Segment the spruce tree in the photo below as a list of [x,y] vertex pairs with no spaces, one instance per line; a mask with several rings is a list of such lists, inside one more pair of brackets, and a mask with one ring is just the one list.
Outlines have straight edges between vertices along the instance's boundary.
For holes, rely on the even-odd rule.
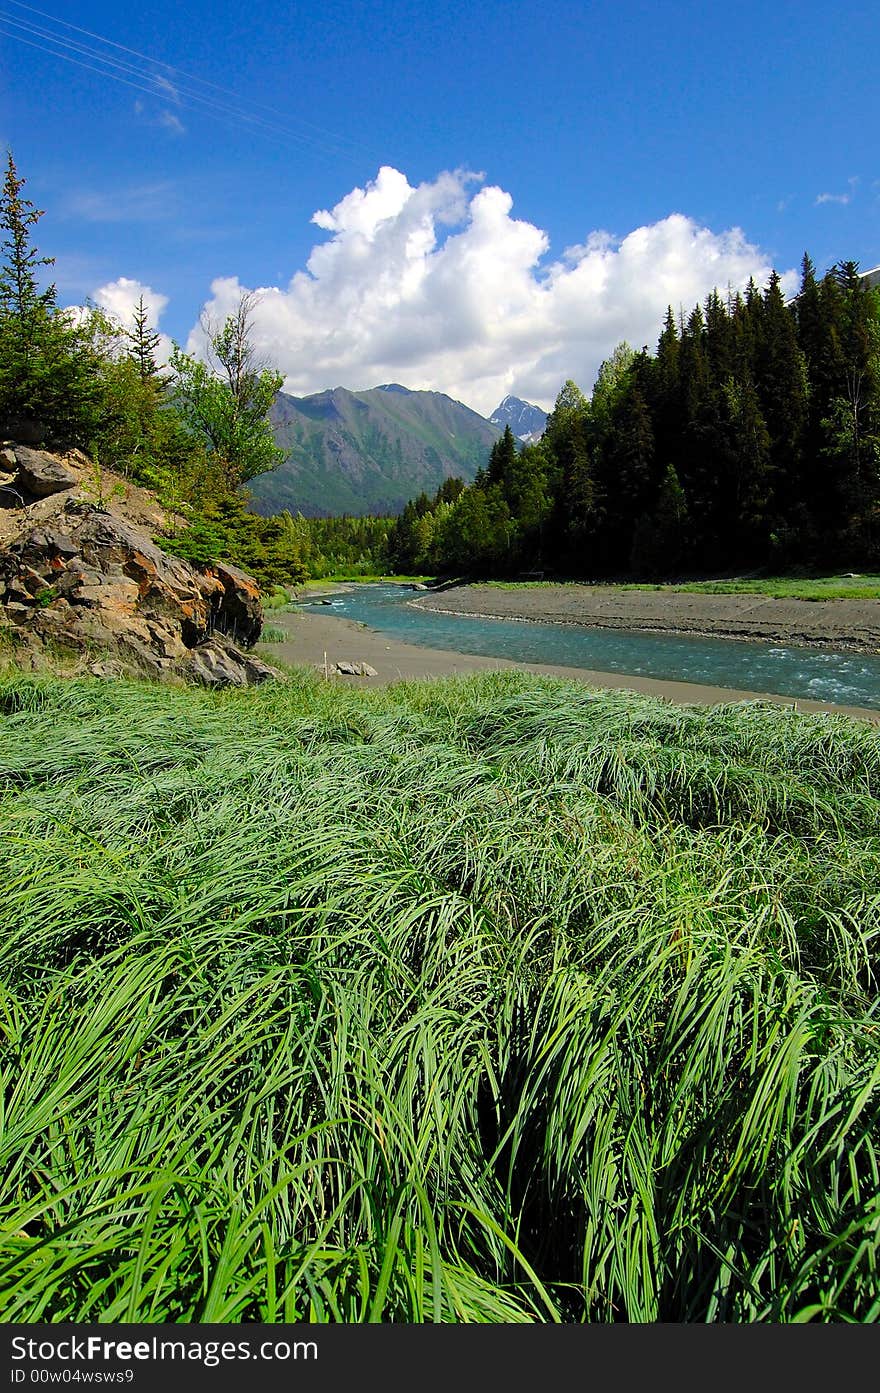
[[0,412],[3,434],[16,434],[16,427],[27,432],[27,421],[39,399],[39,365],[40,347],[47,335],[49,316],[55,305],[55,287],[51,284],[44,292],[39,289],[38,275],[41,268],[52,265],[55,258],[41,256],[32,243],[32,232],[44,213],[23,196],[24,178],[19,177],[13,156],[9,150],[0,206],[0,226],[4,234],[2,243],[3,261],[0,271]]
[[506,499],[515,472],[517,453],[517,442],[508,423],[500,439],[494,443],[491,450],[487,472],[487,482],[491,485],[499,485]]
[[756,351],[756,383],[762,412],[769,435],[774,497],[773,508],[776,525],[788,531],[795,520],[801,517],[800,503],[803,475],[803,450],[808,408],[806,363],[798,345],[795,320],[785,303],[778,273],[773,271],[764,298],[764,305]]
[[149,328],[148,313],[142,294],[133,313],[133,328],[125,332],[129,343],[128,356],[136,363],[142,383],[154,379],[159,375],[156,360],[156,351],[160,342],[160,335]]
[[654,436],[650,414],[641,387],[633,380],[613,412],[610,432],[603,448],[602,491],[606,501],[606,513],[603,523],[603,568],[616,573],[626,568],[632,545],[636,519],[647,509],[652,482],[654,451]]
[[856,262],[848,261],[838,264],[827,277],[837,286],[841,304],[838,318],[840,365],[839,378],[823,425],[826,431],[825,453],[836,465],[836,495],[840,540],[847,554],[861,564],[875,560],[876,517],[880,508],[880,297],[863,282]]
[[653,371],[643,382],[643,390],[647,392],[655,439],[657,463],[667,463],[679,457],[681,428],[680,341],[672,307],[668,306],[663,329],[658,342]]
[[555,530],[562,533],[564,550],[569,564],[576,573],[588,573],[595,565],[593,546],[603,518],[602,500],[586,438],[584,417],[575,417],[560,452],[562,473]]
[[719,528],[723,529],[725,520],[719,516],[721,508],[723,442],[717,408],[717,395],[713,390],[707,353],[705,320],[700,306],[695,306],[682,330],[679,356],[682,416],[678,471],[681,484],[692,504],[694,542],[698,552],[697,565],[716,565],[718,557]]
[[47,442],[63,446],[87,443],[94,428],[98,409],[100,356],[87,328],[79,327],[57,309],[55,285],[39,290],[39,270],[54,263],[54,258],[42,256],[32,242],[32,232],[44,213],[21,194],[26,181],[19,175],[10,150],[0,201],[0,229],[4,232],[0,273],[0,433],[32,443]]
[[31,242],[31,231],[45,213],[21,195],[26,180],[18,175],[13,156],[9,150],[0,208],[0,226],[5,234],[2,245],[5,260],[0,271],[0,309],[18,321],[22,335],[33,328],[39,317],[55,305],[55,285],[41,292],[38,287],[38,268],[54,265],[54,257],[41,256]]

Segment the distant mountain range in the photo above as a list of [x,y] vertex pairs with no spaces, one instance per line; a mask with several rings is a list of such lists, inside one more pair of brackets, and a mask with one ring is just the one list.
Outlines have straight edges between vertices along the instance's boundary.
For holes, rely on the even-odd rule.
[[260,476],[249,483],[254,509],[265,516],[286,509],[307,516],[385,514],[399,514],[406,502],[423,491],[432,496],[447,478],[457,476],[471,482],[500,433],[499,428],[461,403],[439,392],[412,391],[397,384],[387,385],[356,393],[340,387],[302,398],[279,393],[270,416],[277,445],[290,452],[287,460],[275,471]]
[[548,414],[540,408],[517,397],[507,395],[488,419],[502,430],[509,425],[514,435],[524,443],[532,443],[540,438],[545,428]]
[[458,476],[470,483],[480,467],[486,464],[492,446],[511,417],[511,430],[520,435],[513,418],[535,430],[538,416],[542,430],[546,413],[508,396],[490,421],[444,394],[430,391],[412,391],[394,382],[358,393],[340,387],[305,397],[277,394],[270,416],[277,445],[289,452],[287,460],[275,471],[257,477],[249,483],[253,510],[265,516],[287,509],[305,516],[395,514],[422,491],[432,496],[447,478]]

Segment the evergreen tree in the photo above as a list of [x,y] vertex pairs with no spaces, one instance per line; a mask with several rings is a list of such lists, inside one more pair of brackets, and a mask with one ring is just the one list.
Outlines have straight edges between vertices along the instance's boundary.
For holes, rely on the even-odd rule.
[[763,311],[755,358],[755,382],[769,438],[769,458],[773,473],[773,511],[778,525],[786,526],[798,516],[798,506],[802,483],[804,434],[806,429],[808,405],[806,363],[797,341],[796,323],[785,303],[778,274],[774,270],[765,293]]
[[589,403],[583,393],[573,380],[567,379],[557,397],[553,410],[548,417],[542,439],[545,446],[554,457],[558,455],[560,446],[574,424],[579,421],[583,424],[590,411]]
[[572,420],[568,433],[556,448],[562,469],[554,531],[561,536],[563,554],[569,568],[580,574],[588,572],[595,563],[595,541],[603,519],[602,499],[586,437],[586,418],[580,415]]
[[603,453],[603,494],[606,506],[602,536],[603,565],[605,569],[618,572],[626,567],[630,553],[636,520],[647,509],[651,492],[654,454],[654,432],[644,393],[634,379],[614,410],[611,429]]
[[712,290],[704,302],[705,332],[705,348],[709,375],[713,385],[717,388],[729,379],[734,372],[735,358],[734,329],[728,308],[716,289]]
[[125,332],[129,343],[128,355],[136,365],[142,382],[154,380],[158,375],[156,352],[161,341],[159,333],[150,329],[149,324],[148,312],[141,294],[133,314],[133,327]]
[[839,263],[826,278],[837,286],[839,297],[838,332],[839,372],[835,391],[822,425],[826,433],[825,455],[835,464],[836,520],[842,544],[862,561],[872,560],[876,552],[880,490],[880,296],[863,283],[855,261]]
[[501,437],[492,446],[485,478],[489,485],[499,485],[504,495],[508,493],[515,473],[517,454],[517,442],[508,423]]
[[43,213],[21,194],[26,181],[19,176],[10,150],[0,201],[3,261],[0,267],[0,433],[34,443],[46,442],[62,446],[86,444],[97,420],[99,388],[98,379],[99,355],[92,339],[90,321],[78,326],[56,308],[55,285],[39,290],[39,270],[53,264],[54,258],[42,256],[32,242],[32,234]]
[[656,576],[674,574],[685,556],[686,550],[688,523],[687,501],[674,466],[668,465],[661,483],[653,516],[643,513],[637,521],[630,560],[633,570],[638,574]]
[[464,481],[460,477],[455,476],[445,479],[435,497],[435,505],[439,506],[442,503],[454,503],[461,494],[465,487]]
[[692,505],[693,541],[696,552],[695,565],[715,564],[718,558],[719,534],[725,524],[721,500],[721,484],[724,443],[718,412],[718,393],[713,388],[707,352],[705,320],[700,306],[695,306],[682,330],[679,363],[682,423],[679,447],[678,475]]
[[38,210],[32,202],[21,195],[26,179],[19,177],[12,154],[9,150],[0,209],[0,226],[5,234],[2,244],[5,259],[0,275],[0,309],[17,321],[22,342],[22,350],[33,349],[44,315],[55,306],[56,290],[54,284],[41,292],[38,287],[38,268],[54,265],[54,258],[40,255],[31,242],[31,232],[44,215],[44,210]]
[[725,561],[734,559],[758,561],[767,554],[771,508],[771,443],[754,384],[747,374],[736,380],[730,378],[725,388],[731,433],[731,473],[725,491],[729,502],[722,519],[722,557]]
[[655,455],[660,464],[669,463],[680,455],[681,429],[680,340],[672,309],[669,305],[653,363],[653,372],[643,376],[642,385],[651,415],[655,444]]

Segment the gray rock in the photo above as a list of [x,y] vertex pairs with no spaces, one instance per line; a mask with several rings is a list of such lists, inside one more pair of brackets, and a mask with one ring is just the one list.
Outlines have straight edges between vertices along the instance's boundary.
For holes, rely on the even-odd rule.
[[78,546],[70,537],[58,532],[45,532],[46,547],[61,556],[69,558],[77,555],[79,550]]
[[35,498],[42,498],[75,487],[79,481],[77,476],[56,457],[45,452],[18,445],[15,452],[18,469],[16,483],[23,493],[28,494]]
[[106,680],[115,678],[124,675],[124,668],[116,661],[111,660],[109,661],[95,661],[88,666],[88,672],[92,675]]
[[367,663],[363,662],[339,661],[334,666],[334,671],[341,675],[362,676],[374,677],[379,675],[377,670]]
[[17,625],[25,623],[34,616],[34,610],[32,606],[27,604],[14,601],[5,604],[4,609],[6,619]]
[[213,688],[232,686],[241,687],[258,684],[274,679],[277,675],[274,670],[260,660],[236,648],[229,640],[215,636],[191,649],[186,658],[175,664],[175,670],[186,679]]

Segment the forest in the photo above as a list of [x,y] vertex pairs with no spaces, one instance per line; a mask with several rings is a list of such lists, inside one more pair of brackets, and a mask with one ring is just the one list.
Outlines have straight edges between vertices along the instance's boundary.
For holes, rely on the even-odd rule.
[[880,558],[880,293],[866,285],[855,262],[841,262],[820,278],[805,254],[799,294],[788,304],[775,271],[763,291],[751,281],[744,294],[711,294],[686,317],[669,310],[654,354],[621,343],[602,365],[589,399],[571,380],[562,387],[541,442],[520,448],[508,428],[471,487],[447,486],[432,500],[424,496],[409,503],[389,535],[390,563],[401,571],[506,575],[543,571],[580,577],[662,577],[731,568],[870,567]]

